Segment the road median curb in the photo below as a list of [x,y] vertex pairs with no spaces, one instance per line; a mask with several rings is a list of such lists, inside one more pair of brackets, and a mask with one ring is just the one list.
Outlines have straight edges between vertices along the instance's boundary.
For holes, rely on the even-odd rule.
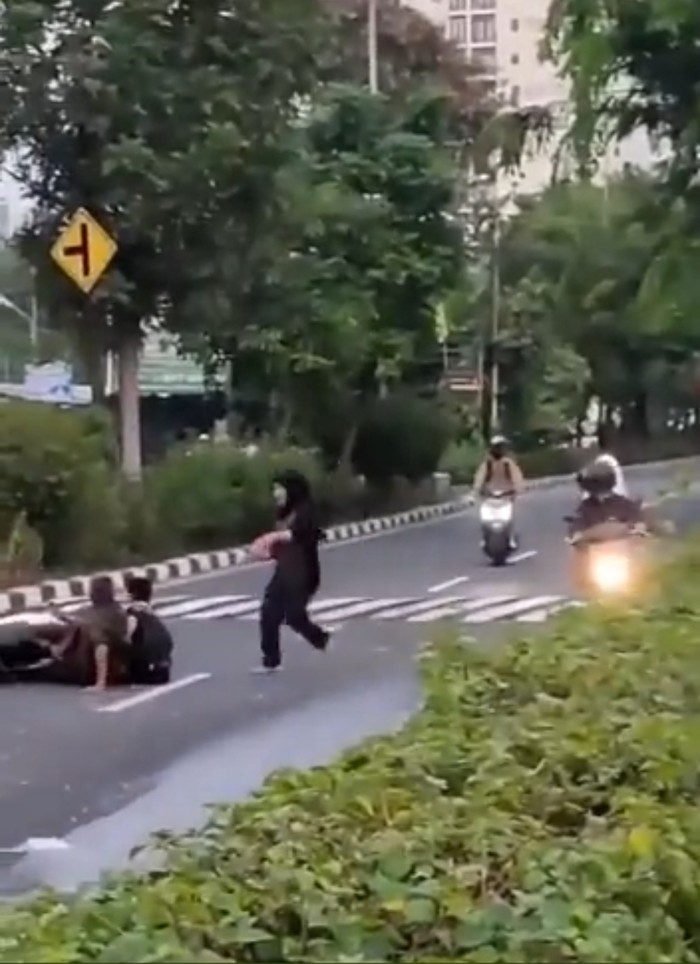
[[[244,545],[227,549],[189,554],[146,565],[125,567],[103,573],[112,578],[118,590],[123,590],[127,579],[133,575],[146,575],[159,585],[184,578],[229,570],[251,562],[248,550]],[[458,498],[386,516],[331,526],[327,530],[327,543],[332,544],[378,534],[456,514],[474,504],[474,499],[467,493]],[[53,602],[59,603],[74,598],[87,596],[90,582],[95,573],[60,579],[47,580],[31,585],[17,587],[0,594],[0,614],[17,613]],[[528,491],[557,486],[570,477],[568,473],[531,480],[527,485]],[[627,467],[626,471],[666,467],[671,468],[697,462],[697,458],[686,458],[657,463],[648,463]]]

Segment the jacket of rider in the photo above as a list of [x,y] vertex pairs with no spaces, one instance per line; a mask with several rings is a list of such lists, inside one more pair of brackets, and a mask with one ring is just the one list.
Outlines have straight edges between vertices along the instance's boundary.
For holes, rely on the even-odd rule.
[[618,522],[622,524],[632,526],[642,524],[645,520],[644,513],[639,503],[625,496],[614,493],[603,499],[592,496],[588,496],[581,501],[574,516],[573,526],[574,532],[582,532],[608,522]]
[[474,489],[476,493],[501,492],[508,491],[517,495],[521,493],[524,487],[524,479],[522,471],[514,459],[504,456],[503,458],[497,459],[492,456],[488,456],[478,468],[474,481]]

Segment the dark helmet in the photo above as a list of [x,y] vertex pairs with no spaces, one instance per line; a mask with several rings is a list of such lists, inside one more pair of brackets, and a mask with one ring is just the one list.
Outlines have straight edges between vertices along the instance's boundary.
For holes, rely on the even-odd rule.
[[583,489],[586,494],[596,497],[604,497],[612,493],[615,487],[616,478],[613,470],[611,466],[604,462],[596,461],[585,469],[578,473],[577,479],[579,486]]
[[489,451],[491,456],[495,458],[503,458],[508,447],[508,441],[506,437],[497,433],[496,435],[492,436],[489,442]]

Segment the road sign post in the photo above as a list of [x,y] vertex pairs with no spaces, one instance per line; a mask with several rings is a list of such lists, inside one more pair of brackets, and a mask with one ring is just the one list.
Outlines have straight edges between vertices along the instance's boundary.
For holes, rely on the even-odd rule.
[[117,243],[85,208],[78,208],[59,235],[50,252],[53,260],[69,279],[85,294],[89,294],[107,270],[117,252]]

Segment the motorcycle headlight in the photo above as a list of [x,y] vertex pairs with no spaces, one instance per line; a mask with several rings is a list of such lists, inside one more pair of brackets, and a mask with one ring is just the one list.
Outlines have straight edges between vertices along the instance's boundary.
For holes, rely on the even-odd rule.
[[494,504],[484,503],[481,508],[481,517],[482,521],[487,523],[498,522],[504,523],[509,522],[512,516],[512,506],[509,504]]
[[598,588],[605,592],[612,592],[619,591],[627,587],[631,578],[629,558],[620,554],[598,554],[591,561],[591,573],[593,581]]

